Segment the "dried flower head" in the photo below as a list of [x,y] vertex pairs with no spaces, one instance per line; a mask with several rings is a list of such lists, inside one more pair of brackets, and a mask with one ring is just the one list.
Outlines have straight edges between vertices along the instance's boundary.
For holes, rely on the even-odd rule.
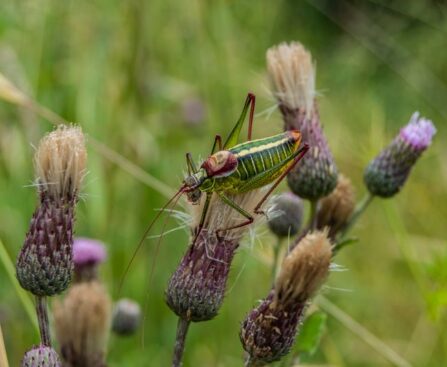
[[112,329],[116,334],[121,335],[131,335],[135,333],[138,328],[140,324],[141,318],[141,309],[138,303],[132,300],[128,299],[121,299],[115,304],[113,312],[112,321]]
[[105,361],[106,347],[110,329],[111,311],[111,301],[103,285],[97,281],[83,282],[74,284],[69,290],[63,301],[55,302],[53,310],[55,323],[56,336],[61,349],[61,356],[67,366],[74,367],[96,367],[105,366]]
[[54,199],[65,198],[72,198],[78,193],[82,179],[85,174],[87,153],[85,147],[85,139],[80,127],[60,125],[56,130],[50,133],[42,139],[36,152],[35,157],[35,168],[39,190],[46,193]]
[[298,197],[289,192],[287,192],[275,197],[272,201],[272,205],[273,215],[268,217],[268,225],[271,231],[278,237],[287,237],[296,235],[301,227],[303,219],[304,209],[303,201]]
[[97,268],[100,263],[104,262],[107,256],[105,247],[103,243],[96,240],[85,238],[75,238],[73,245],[73,258],[75,270],[76,281],[89,281],[97,278]]
[[61,367],[60,360],[55,350],[48,346],[40,345],[33,348],[26,352],[23,358],[21,363],[21,367]]
[[329,226],[329,238],[334,239],[336,234],[345,227],[355,207],[355,192],[351,180],[343,175],[339,175],[337,185],[333,192],[328,196],[321,199],[317,215],[317,228],[322,229]]
[[[207,219],[201,232],[197,238],[190,246],[170,280],[166,294],[166,300],[168,305],[176,314],[184,319],[192,321],[202,321],[209,320],[216,316],[224,298],[226,284],[232,260],[242,236],[248,228],[247,226],[220,232],[220,237],[216,236],[216,230],[228,228],[245,220],[237,212],[214,195],[210,204]],[[232,200],[251,214],[262,196],[261,190],[254,190],[245,194],[230,196]],[[196,233],[203,205],[195,207],[193,233]]]
[[261,366],[278,360],[288,353],[295,340],[298,325],[304,314],[305,309],[310,299],[320,287],[328,275],[332,253],[332,249],[326,232],[315,232],[307,234],[285,259],[273,289],[260,305],[251,311],[242,324],[240,336],[243,347],[247,353],[247,366]]
[[337,169],[322,129],[319,118],[318,107],[315,101],[315,72],[310,53],[299,43],[294,42],[290,44],[284,43],[272,48],[267,51],[267,65],[274,95],[278,101],[285,125],[285,130],[297,129],[301,132],[303,141],[309,144],[310,150],[288,176],[289,186],[294,193],[302,198],[314,201],[329,194],[335,187],[337,180]]
[[293,42],[289,44],[282,43],[269,49],[266,56],[267,60],[267,66],[271,82],[273,93],[278,100],[280,104],[289,109],[294,110],[300,109],[306,111],[310,117],[315,96],[315,68],[312,62],[311,54],[305,49],[301,43]]
[[78,190],[85,170],[86,153],[83,136],[80,128],[60,126],[41,140],[35,156],[35,164],[40,200],[38,206],[33,215],[27,235],[16,264],[17,277],[22,287],[38,296],[49,296],[60,293],[65,290],[70,282],[73,267],[72,252],[74,217],[74,213]]
[[436,132],[436,129],[431,121],[419,116],[419,112],[415,112],[412,116],[409,123],[403,128],[395,139],[374,159],[369,164],[365,170],[364,177],[365,184],[372,195],[376,195],[385,198],[391,197],[398,193],[403,186],[413,166],[424,151],[429,147]]

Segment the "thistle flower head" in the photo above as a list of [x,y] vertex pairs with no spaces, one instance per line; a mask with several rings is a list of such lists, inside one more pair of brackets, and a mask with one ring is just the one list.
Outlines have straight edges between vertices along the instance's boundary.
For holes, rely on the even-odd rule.
[[134,334],[140,324],[141,318],[141,309],[138,303],[129,299],[121,299],[115,304],[113,312],[112,321],[112,329],[116,334],[121,335],[129,335]]
[[340,174],[338,178],[337,186],[331,194],[321,199],[317,215],[317,228],[322,229],[329,226],[329,237],[333,240],[338,231],[344,228],[355,208],[355,195],[353,186],[350,179]]
[[38,190],[40,194],[40,201],[33,215],[25,241],[18,258],[16,266],[17,277],[22,287],[38,296],[50,296],[60,293],[65,290],[70,282],[73,267],[72,252],[74,217],[74,212],[79,186],[85,167],[86,156],[83,137],[80,128],[60,126],[41,140],[35,156],[36,175],[38,179]]
[[21,363],[21,367],[61,367],[60,360],[55,350],[48,346],[40,345],[33,348],[26,352],[23,358]]
[[267,297],[262,301],[260,305],[251,311],[242,324],[240,338],[244,349],[247,353],[247,366],[253,366],[264,365],[278,360],[288,353],[295,340],[298,325],[303,316],[307,304],[326,278],[328,274],[332,253],[331,245],[325,232],[316,232],[306,235],[285,259],[278,277],[273,288]]
[[267,50],[267,66],[274,95],[281,105],[291,110],[305,110],[309,118],[315,97],[315,68],[312,62],[311,54],[298,42],[293,42],[289,44],[282,43]]
[[275,197],[273,200],[272,210],[276,213],[268,219],[268,225],[270,229],[276,236],[281,237],[293,236],[297,234],[302,225],[304,210],[304,205],[302,200],[298,197],[289,192],[287,192]]
[[297,195],[305,199],[312,200],[316,200],[321,198],[330,194],[337,184],[338,171],[319,122],[318,114],[315,110],[312,119],[306,119],[302,121],[301,132],[303,135],[303,140],[309,144],[310,148],[309,152],[304,156],[302,160],[290,173],[287,178],[290,189]]
[[55,322],[56,336],[61,349],[61,356],[67,365],[90,367],[105,366],[105,358],[106,348],[110,327],[111,303],[110,299],[102,284],[96,281],[75,283],[69,290],[66,296],[62,302],[55,302],[53,309]]
[[78,280],[89,280],[96,279],[97,275],[97,266],[101,263],[105,261],[107,255],[106,253],[105,246],[99,241],[86,238],[75,238],[73,245],[73,259],[75,268],[75,272]]
[[38,186],[40,192],[49,196],[54,199],[64,198],[69,199],[73,198],[79,191],[80,185],[86,169],[86,159],[87,155],[85,147],[85,139],[80,127],[60,125],[57,129],[50,133],[42,139],[36,151],[34,160]]
[[[222,202],[218,196],[214,195],[211,201],[204,228],[190,246],[170,280],[166,293],[166,301],[169,307],[181,318],[192,321],[202,321],[209,320],[216,316],[224,298],[226,284],[232,260],[243,234],[249,228],[246,226],[230,230],[226,228],[242,223],[245,219],[236,212],[233,208]],[[261,198],[263,193],[259,190],[254,190],[245,194],[228,196],[238,205],[251,214],[254,208]],[[193,234],[197,234],[197,227],[203,207],[203,199],[202,205],[195,208]],[[221,230],[220,235],[216,236],[216,230]]]
[[436,130],[432,122],[422,117],[416,111],[411,118],[409,123],[405,126],[390,144],[374,159],[369,164],[365,170],[364,179],[366,185],[370,193],[385,198],[392,197],[402,188],[412,168],[420,156],[430,145]]

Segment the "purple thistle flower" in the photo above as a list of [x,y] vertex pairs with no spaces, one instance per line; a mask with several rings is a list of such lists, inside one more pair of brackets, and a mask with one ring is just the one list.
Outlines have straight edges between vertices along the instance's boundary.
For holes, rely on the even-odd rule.
[[73,245],[73,258],[75,274],[75,281],[88,281],[97,279],[97,269],[99,264],[105,261],[107,255],[105,247],[103,243],[94,239],[84,238],[75,238]]
[[418,112],[415,112],[406,126],[402,128],[400,132],[390,144],[374,159],[369,164],[365,169],[364,178],[365,183],[370,193],[385,198],[391,197],[398,193],[405,183],[412,168],[423,152],[429,147],[436,132],[436,129],[431,121],[424,118],[420,117]]

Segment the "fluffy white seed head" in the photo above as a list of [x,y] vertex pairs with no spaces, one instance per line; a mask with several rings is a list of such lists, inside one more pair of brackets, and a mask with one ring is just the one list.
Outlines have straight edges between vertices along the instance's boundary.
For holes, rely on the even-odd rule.
[[332,254],[332,247],[328,238],[327,231],[317,231],[312,233],[307,234],[286,257],[283,262],[280,273],[275,284],[275,304],[299,303],[306,302],[320,287],[328,275]]
[[311,54],[298,42],[293,42],[289,44],[282,43],[269,49],[266,54],[268,70],[274,95],[280,103],[291,109],[304,109],[308,115],[311,113],[315,96],[315,66],[312,62]]
[[61,198],[72,197],[78,193],[83,176],[85,175],[87,154],[85,146],[85,139],[80,127],[72,126],[60,125],[53,131],[42,138],[36,151],[34,159],[35,170],[39,191],[47,193],[53,198]]

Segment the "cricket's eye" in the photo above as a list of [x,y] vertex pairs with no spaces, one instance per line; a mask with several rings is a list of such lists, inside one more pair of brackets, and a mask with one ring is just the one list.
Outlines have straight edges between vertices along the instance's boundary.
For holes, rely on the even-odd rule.
[[224,177],[229,175],[234,172],[237,168],[238,163],[236,158],[234,154],[229,151],[221,151],[211,156],[202,164],[202,168],[206,170],[208,177]]

